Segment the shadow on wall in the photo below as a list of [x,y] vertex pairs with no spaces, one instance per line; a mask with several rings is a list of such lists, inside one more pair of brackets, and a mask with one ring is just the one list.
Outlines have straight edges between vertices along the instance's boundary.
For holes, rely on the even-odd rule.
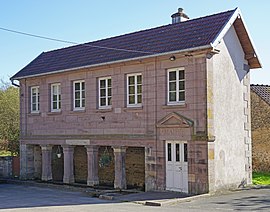
[[231,55],[232,61],[234,65],[234,67],[236,71],[240,82],[241,82],[249,71],[249,67],[245,62],[244,57],[245,59],[245,55],[242,49],[242,47],[235,31],[234,28],[231,28],[228,33],[224,36],[224,41],[225,45],[228,50],[230,55]]

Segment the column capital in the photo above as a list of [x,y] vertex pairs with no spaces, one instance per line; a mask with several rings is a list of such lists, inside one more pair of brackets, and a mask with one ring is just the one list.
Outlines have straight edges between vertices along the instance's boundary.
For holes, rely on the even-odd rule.
[[99,147],[100,146],[94,145],[85,145],[85,147],[87,150],[87,152],[93,152],[98,151]]
[[112,147],[114,151],[114,153],[125,153],[127,148],[128,147],[120,146],[112,146]]
[[41,146],[41,150],[44,151],[52,151],[52,145],[45,144],[43,145],[43,144],[39,146]]
[[63,148],[63,151],[73,151],[75,146],[66,144],[64,144],[60,146]]

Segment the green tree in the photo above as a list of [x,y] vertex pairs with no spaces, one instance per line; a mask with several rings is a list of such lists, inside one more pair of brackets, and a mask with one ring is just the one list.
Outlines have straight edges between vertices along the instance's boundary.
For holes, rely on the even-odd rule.
[[11,151],[12,154],[19,154],[19,121],[20,117],[19,113],[19,89],[16,87],[11,86],[10,84],[1,80],[0,85],[0,149],[8,151]]

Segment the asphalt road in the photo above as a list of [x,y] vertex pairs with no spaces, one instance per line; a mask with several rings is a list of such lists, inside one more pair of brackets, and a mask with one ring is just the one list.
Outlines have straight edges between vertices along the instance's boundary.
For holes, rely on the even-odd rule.
[[224,194],[200,197],[185,201],[181,198],[181,202],[174,201],[173,203],[164,205],[160,207],[152,206],[147,206],[132,202],[120,202],[109,200],[103,200],[96,198],[92,198],[81,192],[68,191],[52,188],[45,188],[27,185],[5,184],[0,184],[0,211],[55,211],[60,212],[65,211],[69,212],[70,211],[116,211],[118,212],[127,211],[131,212],[136,211],[164,211],[168,212],[175,211],[241,211],[270,211],[270,188],[258,189],[254,189],[231,192]]

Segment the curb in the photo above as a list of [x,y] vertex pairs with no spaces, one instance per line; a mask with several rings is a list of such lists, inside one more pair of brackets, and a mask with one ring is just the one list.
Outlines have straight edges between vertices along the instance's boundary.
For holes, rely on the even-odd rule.
[[[206,194],[198,195],[194,196],[179,198],[164,200],[160,200],[146,201],[144,204],[144,205],[149,206],[162,206],[174,204],[176,203],[187,202],[197,199],[207,197],[212,196],[212,195],[208,193]],[[136,202],[139,203],[141,204],[141,202]]]

